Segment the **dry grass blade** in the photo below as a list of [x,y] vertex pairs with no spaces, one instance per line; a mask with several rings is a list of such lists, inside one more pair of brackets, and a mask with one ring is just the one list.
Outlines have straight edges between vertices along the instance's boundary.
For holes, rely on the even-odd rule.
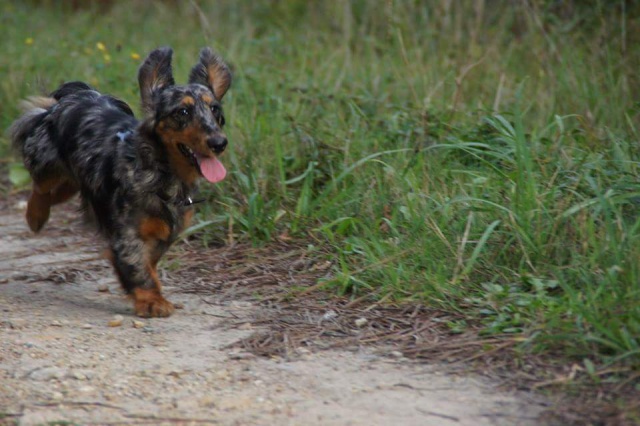
[[[202,295],[210,304],[228,304],[244,300],[260,308],[225,321],[220,327],[233,328],[250,324],[257,332],[231,346],[261,357],[292,359],[310,350],[370,346],[384,356],[400,352],[404,357],[429,362],[438,362],[467,369],[471,367],[501,379],[506,386],[529,389],[557,384],[571,384],[566,380],[556,383],[559,377],[565,378],[571,372],[568,366],[554,364],[551,359],[522,354],[518,348],[523,339],[510,336],[480,336],[478,327],[470,325],[464,333],[455,333],[447,325],[463,318],[418,304],[396,305],[387,301],[388,296],[377,299],[371,294],[353,299],[331,296],[323,291],[317,280],[327,276],[326,269],[313,267],[323,261],[307,255],[301,244],[282,242],[260,249],[245,244],[198,252],[187,246],[171,255],[169,261],[177,261],[181,267],[167,278],[185,292]],[[589,416],[586,410],[576,415],[606,389],[612,391],[612,386],[582,392],[582,399],[566,398],[547,414],[549,418],[573,425]],[[599,410],[614,424],[626,424],[617,421],[620,414],[608,399],[598,403]],[[617,386],[627,387],[633,380]]]

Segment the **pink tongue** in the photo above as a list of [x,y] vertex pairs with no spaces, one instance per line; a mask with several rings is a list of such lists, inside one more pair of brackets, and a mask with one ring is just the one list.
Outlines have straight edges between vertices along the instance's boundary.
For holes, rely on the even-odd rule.
[[210,158],[200,158],[199,164],[201,172],[203,175],[209,182],[216,183],[224,179],[226,175],[226,170],[222,163],[215,157]]

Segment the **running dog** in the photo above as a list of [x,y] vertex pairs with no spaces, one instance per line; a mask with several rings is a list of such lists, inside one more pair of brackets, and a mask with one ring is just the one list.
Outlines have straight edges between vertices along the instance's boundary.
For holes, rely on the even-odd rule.
[[227,138],[222,129],[225,123],[221,102],[231,83],[231,74],[228,66],[209,48],[201,49],[199,62],[192,68],[187,85],[175,85],[172,73],[172,49],[165,47],[152,51],[139,69],[138,78],[144,119],[138,121],[126,103],[111,96],[102,94],[82,82],[66,82],[48,97],[31,98],[24,103],[25,113],[11,125],[10,132],[13,146],[21,155],[34,183],[26,211],[26,219],[31,231],[39,232],[48,220],[51,206],[64,202],[79,192],[83,208],[96,224],[107,243],[109,256],[123,289],[133,298],[135,313],[143,317],[168,317],[174,312],[174,306],[163,297],[156,267],[159,260],[189,222],[193,213],[192,193],[199,177],[215,184],[225,178],[226,170],[218,158],[227,146]]

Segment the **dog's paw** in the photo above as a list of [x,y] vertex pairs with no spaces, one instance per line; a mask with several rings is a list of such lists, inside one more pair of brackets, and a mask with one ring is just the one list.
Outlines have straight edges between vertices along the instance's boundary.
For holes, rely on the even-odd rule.
[[173,314],[175,308],[172,303],[161,297],[159,299],[152,301],[135,301],[135,311],[137,316],[146,318],[153,317],[167,317]]
[[168,301],[156,290],[136,289],[134,292],[134,307],[136,315],[146,318],[153,317],[167,317],[173,314],[175,308],[172,303]]
[[38,233],[49,219],[50,211],[50,206],[44,196],[36,194],[32,195],[27,205],[26,218],[29,227],[34,233]]

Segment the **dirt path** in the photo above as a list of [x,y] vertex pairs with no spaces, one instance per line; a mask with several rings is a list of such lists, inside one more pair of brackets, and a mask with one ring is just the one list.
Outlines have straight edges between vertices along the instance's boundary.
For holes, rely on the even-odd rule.
[[[441,373],[444,367],[417,363],[398,357],[381,356],[375,348],[362,348],[349,351],[311,351],[302,348],[294,360],[259,358],[239,350],[225,348],[256,331],[253,327],[228,327],[229,320],[249,316],[257,307],[243,299],[217,305],[206,302],[199,296],[182,292],[179,286],[165,286],[169,299],[184,306],[171,318],[140,321],[132,315],[130,303],[122,296],[111,269],[99,255],[100,246],[89,233],[81,228],[73,215],[53,211],[53,219],[40,235],[32,235],[25,226],[20,208],[14,205],[0,209],[0,423],[30,425],[64,421],[80,424],[196,424],[259,425],[533,425],[544,408],[540,400],[525,394],[510,394],[498,391],[493,384],[478,378]],[[109,327],[117,314],[123,318],[121,326]]]

